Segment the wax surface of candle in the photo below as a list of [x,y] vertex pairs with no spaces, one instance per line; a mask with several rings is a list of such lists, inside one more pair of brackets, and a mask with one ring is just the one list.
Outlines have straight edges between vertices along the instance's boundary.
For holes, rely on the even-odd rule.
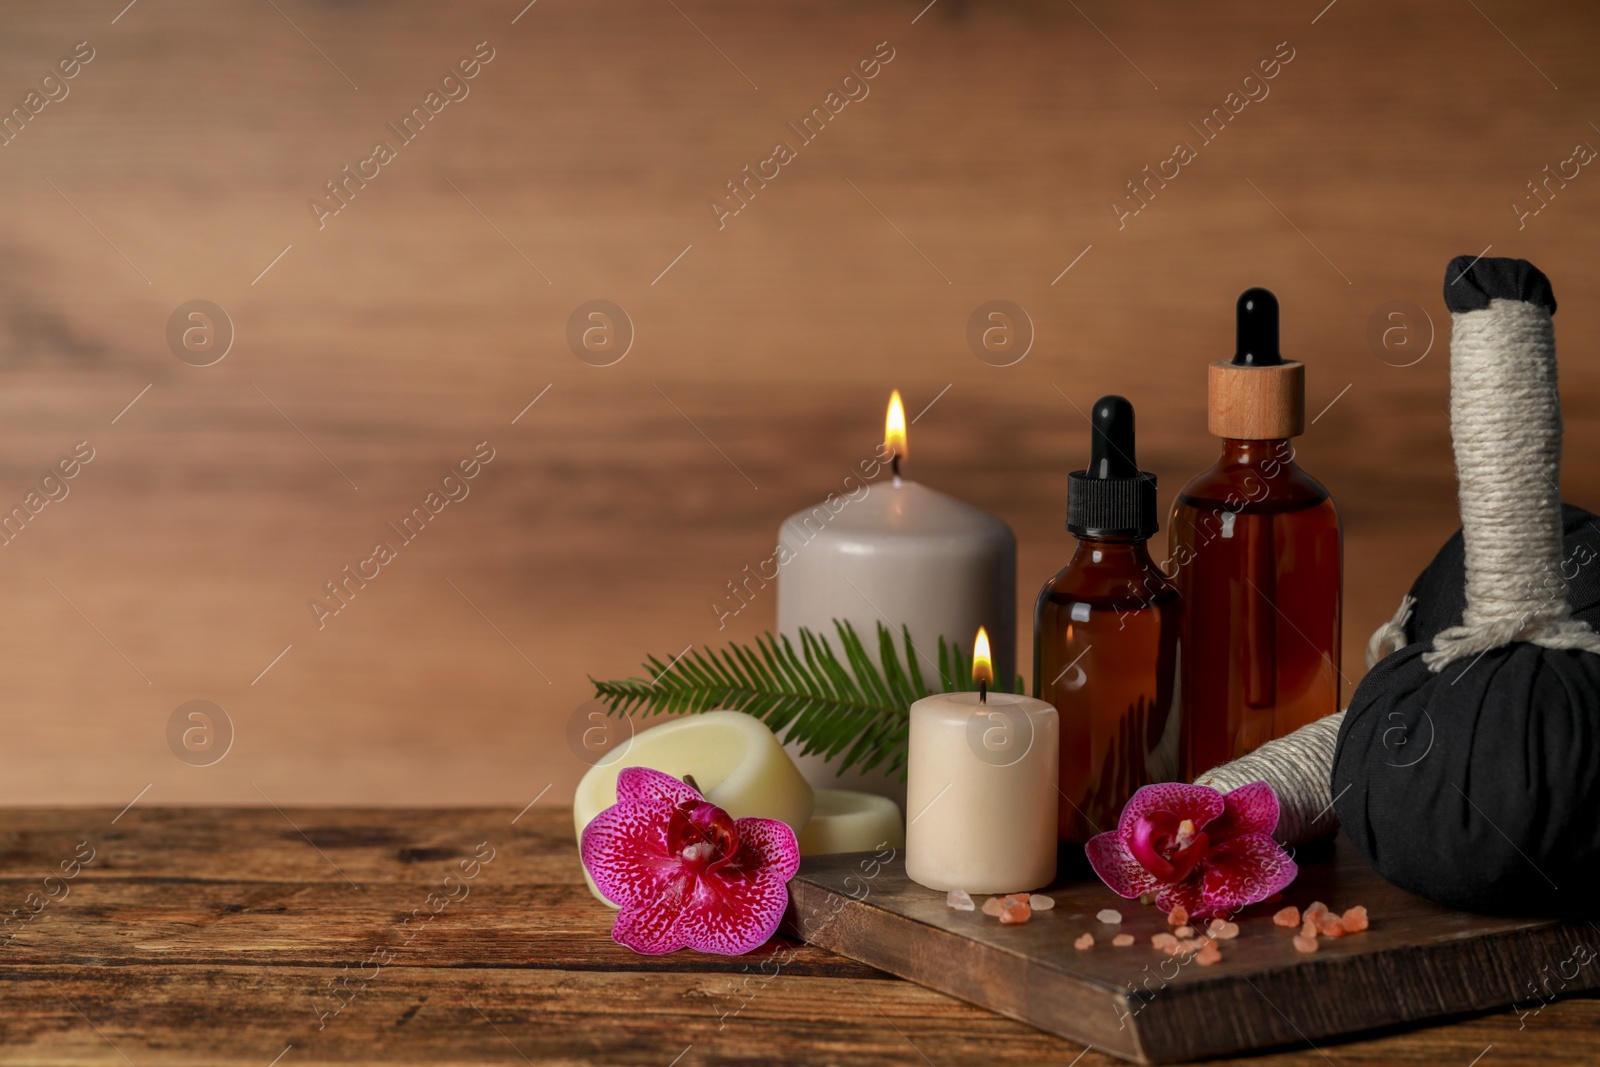
[[[617,778],[625,767],[643,766],[681,778],[692,774],[703,796],[735,818],[758,817],[781,820],[798,833],[812,817],[814,793],[770,730],[758,720],[742,712],[718,710],[674,720],[637,733],[630,742],[587,771],[576,789],[573,802],[575,830],[580,843],[584,827],[601,811],[617,802]],[[584,872],[592,894],[605,901]]]
[[990,893],[1026,891],[1048,885],[1056,875],[1058,718],[1055,708],[1043,701],[1015,694],[990,693],[987,704],[980,704],[978,693],[949,693],[926,697],[911,706],[906,861],[907,876],[930,889]]
[[[990,634],[1000,688],[1010,688],[1015,675],[1015,536],[1000,518],[916,482],[881,479],[792,515],[780,528],[778,631],[794,640],[801,626],[827,638],[837,652],[834,619],[851,622],[875,660],[877,625],[882,622],[899,636],[903,625],[909,626],[923,678],[937,678],[938,640],[941,636],[970,653],[973,633],[982,625]],[[903,802],[904,785],[879,773],[838,776],[817,757],[801,757],[799,763],[815,785],[871,791]]]
[[882,847],[902,848],[905,842],[905,831],[899,808],[892,800],[871,793],[829,789],[816,789],[814,814],[798,836],[802,856],[877,850]]

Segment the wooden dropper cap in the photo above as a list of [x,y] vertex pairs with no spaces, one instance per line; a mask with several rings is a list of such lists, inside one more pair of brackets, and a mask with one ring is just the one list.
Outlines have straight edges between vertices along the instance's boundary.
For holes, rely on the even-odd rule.
[[1304,365],[1297,361],[1284,361],[1279,351],[1279,312],[1277,298],[1265,288],[1252,288],[1241,294],[1236,308],[1237,337],[1236,352],[1232,360],[1211,363],[1208,378],[1208,430],[1217,437],[1241,440],[1276,440],[1297,436],[1304,432]]

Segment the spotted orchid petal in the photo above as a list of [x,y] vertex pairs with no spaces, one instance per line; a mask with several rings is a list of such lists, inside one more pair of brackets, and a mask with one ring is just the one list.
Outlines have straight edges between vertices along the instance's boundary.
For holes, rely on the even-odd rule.
[[1154,875],[1139,863],[1116,832],[1107,832],[1091,838],[1085,847],[1086,855],[1092,867],[1107,886],[1120,896],[1131,899],[1155,890],[1160,883]]
[[794,834],[786,825],[775,820],[746,818],[737,821],[741,846],[737,855],[714,873],[697,879],[693,895],[685,904],[676,929],[684,944],[699,951],[727,955],[740,955],[763,945],[776,931],[788,903],[787,883],[799,866],[799,854]]
[[1274,790],[1265,782],[1254,782],[1234,789],[1223,796],[1224,812],[1213,822],[1205,827],[1211,843],[1215,845],[1232,838],[1249,834],[1273,834],[1279,820],[1280,806]]
[[1209,913],[1206,908],[1202,890],[1198,882],[1192,879],[1187,881],[1163,886],[1157,891],[1155,902],[1157,908],[1169,914],[1175,907],[1183,907],[1193,921],[1208,917]]
[[1126,839],[1140,819],[1158,815],[1173,815],[1178,820],[1189,820],[1198,828],[1204,828],[1224,811],[1224,798],[1215,790],[1207,787],[1180,783],[1161,783],[1141,787],[1127,803],[1121,814],[1116,832]]
[[667,851],[667,818],[671,810],[631,801],[624,801],[604,810],[585,827],[581,838],[580,855],[584,866],[600,891],[607,899],[620,905],[648,902],[659,898],[668,882],[682,871],[682,864]]
[[1288,886],[1298,874],[1297,865],[1273,839],[1265,834],[1247,834],[1227,841],[1212,849],[1207,858],[1201,885],[1208,912],[1233,911],[1264,899]]
[[664,805],[669,808],[688,802],[697,802],[705,800],[700,793],[681,779],[654,769],[643,767],[627,767],[620,772],[617,784],[618,802],[632,801],[640,803]]

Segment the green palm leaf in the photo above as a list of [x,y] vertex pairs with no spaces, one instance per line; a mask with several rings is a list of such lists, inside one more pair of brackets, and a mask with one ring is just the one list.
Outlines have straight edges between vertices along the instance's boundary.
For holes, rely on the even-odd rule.
[[[840,653],[824,638],[801,627],[798,650],[787,636],[759,635],[753,648],[732,643],[725,649],[692,650],[668,663],[650,655],[643,666],[650,677],[590,682],[610,714],[691,714],[717,709],[739,710],[760,719],[776,734],[801,744],[803,754],[820,753],[836,762],[839,770],[881,768],[904,776],[910,704],[930,694],[907,626],[898,639],[882,622],[877,625],[877,657],[875,661],[850,622],[834,620]],[[937,675],[938,693],[969,689],[971,655],[940,637],[936,661],[923,660]],[[1023,693],[1023,679],[1017,676],[1014,692]]]

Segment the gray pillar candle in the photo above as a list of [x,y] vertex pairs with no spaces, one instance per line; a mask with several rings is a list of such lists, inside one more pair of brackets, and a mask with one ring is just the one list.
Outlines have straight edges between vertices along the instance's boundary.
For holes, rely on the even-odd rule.
[[[1016,675],[1016,538],[1007,523],[995,516],[917,482],[893,475],[857,485],[848,496],[835,495],[786,519],[779,532],[778,631],[794,640],[802,626],[837,646],[834,619],[851,622],[875,660],[877,624],[883,623],[898,635],[908,625],[924,680],[937,687],[939,637],[970,652],[974,634],[981,625],[991,637],[999,690],[1009,690]],[[800,764],[815,786],[861,789],[904,802],[904,783],[878,773],[839,776],[817,758],[804,758]],[[903,414],[899,434],[888,433],[887,452],[904,457]],[[889,468],[889,463],[872,460],[873,467]]]

